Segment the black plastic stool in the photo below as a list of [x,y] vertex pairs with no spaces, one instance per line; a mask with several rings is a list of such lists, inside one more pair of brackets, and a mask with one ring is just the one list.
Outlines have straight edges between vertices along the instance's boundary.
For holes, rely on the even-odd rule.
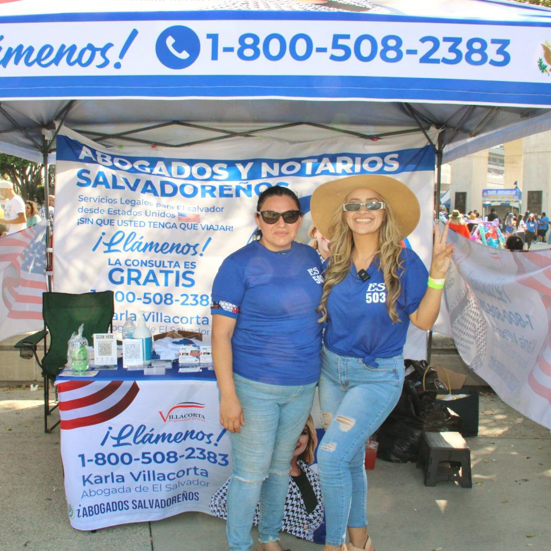
[[465,488],[472,488],[470,453],[470,449],[459,432],[424,432],[417,464],[418,467],[424,468],[425,486],[435,486],[438,481],[457,481]]

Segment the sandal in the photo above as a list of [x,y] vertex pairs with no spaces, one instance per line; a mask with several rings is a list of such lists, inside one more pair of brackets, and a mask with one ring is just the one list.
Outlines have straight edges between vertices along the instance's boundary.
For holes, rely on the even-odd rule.
[[364,547],[362,548],[355,547],[352,543],[348,543],[347,546],[348,551],[375,551],[375,549],[373,545],[372,540],[370,536],[368,536],[368,538]]

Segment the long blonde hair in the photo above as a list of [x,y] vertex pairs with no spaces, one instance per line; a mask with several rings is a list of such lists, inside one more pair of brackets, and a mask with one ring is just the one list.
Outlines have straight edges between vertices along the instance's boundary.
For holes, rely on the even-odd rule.
[[[395,304],[401,292],[401,284],[399,276],[403,268],[403,261],[401,257],[401,236],[391,209],[386,203],[385,215],[379,230],[379,248],[376,252],[376,256],[372,262],[378,257],[381,270],[382,268],[387,294],[387,310],[393,323],[399,322],[399,318]],[[327,301],[332,288],[342,282],[349,273],[352,262],[352,255],[354,248],[353,235],[345,219],[344,213],[339,206],[333,217],[330,228],[331,242],[331,253],[328,267],[326,271],[321,301],[318,310],[322,315],[319,321],[323,322],[327,320]]]

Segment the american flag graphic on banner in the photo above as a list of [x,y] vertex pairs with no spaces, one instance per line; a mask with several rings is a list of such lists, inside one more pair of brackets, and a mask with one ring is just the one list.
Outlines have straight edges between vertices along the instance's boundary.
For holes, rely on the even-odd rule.
[[2,304],[0,310],[0,340],[22,333],[42,328],[42,294],[47,290],[46,267],[46,225],[39,224],[26,229],[0,238],[0,264]]
[[187,213],[183,207],[179,207],[178,210],[178,222],[191,223],[199,223],[200,221],[200,215],[197,213]]
[[95,425],[111,420],[127,409],[139,393],[139,387],[135,381],[63,381],[56,384],[59,397],[60,423],[61,430],[67,430]]

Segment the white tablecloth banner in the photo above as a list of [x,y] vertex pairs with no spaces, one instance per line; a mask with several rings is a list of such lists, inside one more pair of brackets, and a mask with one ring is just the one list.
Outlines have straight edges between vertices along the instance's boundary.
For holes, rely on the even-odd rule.
[[505,402],[538,423],[551,429],[551,251],[525,253],[494,249],[471,241],[450,230],[448,239],[455,244],[456,249],[445,287],[445,299],[451,323],[452,334],[459,353],[472,370],[485,379]]
[[230,435],[219,425],[218,391],[214,381],[97,381],[83,380],[59,382],[57,386],[60,398],[61,430],[61,447],[65,479],[65,488],[71,525],[78,530],[90,530],[121,524],[163,519],[187,511],[210,513],[209,502],[213,494],[231,476]]
[[[339,137],[316,142],[294,143],[274,139],[234,138],[219,142],[174,149],[145,147],[107,149],[69,130],[64,130],[57,141],[56,208],[54,234],[54,291],[74,293],[114,289],[116,304],[115,331],[119,331],[128,317],[135,318],[139,311],[144,310],[147,324],[155,332],[183,329],[202,332],[204,341],[210,340],[211,320],[209,307],[212,282],[223,259],[249,242],[256,228],[254,214],[259,194],[272,185],[289,186],[299,195],[306,216],[298,239],[308,243],[310,198],[316,186],[331,180],[356,174],[382,174],[395,177],[410,187],[419,199],[422,214],[420,224],[404,245],[414,249],[427,264],[430,259],[434,153],[422,133],[387,138],[376,141],[347,137]],[[406,357],[425,358],[425,333],[413,328],[406,349]]]

